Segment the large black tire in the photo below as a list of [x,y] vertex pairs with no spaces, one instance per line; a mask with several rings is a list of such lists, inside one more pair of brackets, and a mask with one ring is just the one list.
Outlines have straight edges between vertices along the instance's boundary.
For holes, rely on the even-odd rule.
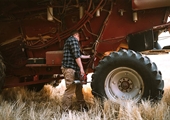
[[6,68],[4,63],[3,60],[2,56],[0,54],[0,93],[2,91],[4,84],[5,74],[5,70]]
[[113,101],[118,102],[118,99],[127,100],[132,99],[137,102],[138,102],[142,99],[160,100],[162,98],[163,94],[164,82],[162,78],[161,72],[157,70],[157,67],[155,63],[151,62],[149,58],[139,53],[137,53],[131,50],[119,50],[121,51],[111,53],[109,56],[107,56],[99,62],[99,64],[96,68],[94,73],[92,76],[92,84],[91,82],[92,91],[93,95],[101,98],[105,98]]

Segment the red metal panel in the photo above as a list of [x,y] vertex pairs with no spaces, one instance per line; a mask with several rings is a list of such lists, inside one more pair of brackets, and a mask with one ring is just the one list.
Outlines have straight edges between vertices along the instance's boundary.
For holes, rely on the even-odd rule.
[[165,7],[170,6],[170,0],[132,0],[132,9],[135,10],[141,10],[154,8]]
[[46,64],[51,65],[61,65],[62,60],[63,56],[63,51],[50,51],[46,52]]
[[[102,40],[106,40],[110,38],[114,38],[128,36],[126,35],[131,34],[137,32],[142,31],[153,28],[153,26],[159,25],[162,24],[166,9],[167,8],[162,8],[150,9],[142,11],[142,10],[137,12],[138,18],[138,19],[135,23],[133,20],[133,12],[131,8],[131,6],[129,2],[124,0],[119,0],[115,6],[114,7],[112,11],[111,16],[110,16],[106,26],[103,32],[103,34],[101,38]],[[123,16],[120,15],[118,11],[120,11],[118,10],[122,9],[126,11],[127,12],[124,12]]]

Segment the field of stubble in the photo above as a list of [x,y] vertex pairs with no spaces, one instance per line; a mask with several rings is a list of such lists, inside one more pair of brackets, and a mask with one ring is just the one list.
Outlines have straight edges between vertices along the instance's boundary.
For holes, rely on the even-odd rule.
[[164,90],[165,90],[163,98],[160,102],[154,104],[149,101],[142,101],[141,103],[137,104],[132,101],[127,101],[122,105],[118,105],[110,101],[105,101],[103,106],[92,96],[91,91],[90,85],[84,86],[83,90],[86,101],[89,107],[89,112],[80,112],[72,110],[65,112],[61,111],[61,98],[65,89],[64,80],[56,89],[49,85],[45,85],[43,89],[39,93],[28,91],[23,88],[19,88],[5,89],[2,93],[0,97],[0,120],[169,120],[170,118],[170,91],[169,93],[170,87],[170,54],[155,56],[152,55],[148,57],[158,65],[158,69],[162,71],[163,78],[165,82],[165,86]]

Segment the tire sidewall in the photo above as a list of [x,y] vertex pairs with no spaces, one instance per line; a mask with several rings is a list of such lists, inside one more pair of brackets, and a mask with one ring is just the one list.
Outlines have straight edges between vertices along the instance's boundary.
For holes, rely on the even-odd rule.
[[[101,94],[101,95],[106,97],[107,98],[104,87],[106,78],[109,73],[114,69],[121,67],[127,67],[132,69],[136,71],[141,77],[143,81],[144,85],[144,92],[142,96],[143,98],[147,99],[150,93],[150,89],[152,92],[152,86],[148,86],[154,84],[153,82],[152,84],[152,79],[154,79],[150,69],[148,68],[146,64],[141,62],[137,59],[132,58],[130,57],[124,56],[120,56],[112,59],[107,59],[107,62],[104,62],[101,66],[101,68],[96,71],[96,75],[97,74],[94,79],[94,82],[96,83],[92,83],[94,87],[95,86],[96,86],[95,91],[97,90],[97,92]],[[99,88],[101,89],[96,89]],[[97,85],[94,85],[95,84]]]

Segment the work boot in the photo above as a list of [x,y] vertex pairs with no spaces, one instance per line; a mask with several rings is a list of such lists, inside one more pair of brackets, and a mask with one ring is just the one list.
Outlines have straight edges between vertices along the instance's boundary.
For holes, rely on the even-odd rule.
[[87,105],[86,104],[80,107],[80,111],[85,112],[83,111],[88,112],[89,109]]
[[74,109],[78,111],[84,112],[85,110],[87,112],[89,110],[87,105],[85,101],[77,101],[74,106]]

